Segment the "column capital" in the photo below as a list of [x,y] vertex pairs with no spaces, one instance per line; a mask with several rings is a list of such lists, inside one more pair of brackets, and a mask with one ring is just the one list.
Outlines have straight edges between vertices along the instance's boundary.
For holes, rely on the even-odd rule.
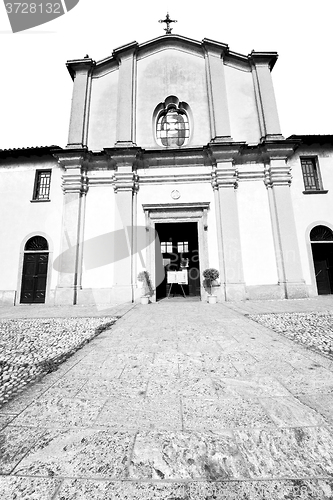
[[248,60],[255,66],[268,66],[271,72],[278,58],[278,53],[276,52],[260,52],[252,51],[248,56]]
[[275,186],[290,186],[292,178],[291,173],[291,167],[287,164],[285,160],[281,159],[274,159],[276,160],[271,160],[270,164],[265,166],[264,175],[264,182],[267,188],[271,188]]
[[244,142],[236,142],[231,141],[218,144],[211,142],[208,145],[207,152],[213,165],[223,162],[234,162],[240,154],[243,147],[246,143]]
[[123,60],[132,57],[136,54],[139,44],[135,41],[134,41],[127,44],[117,48],[113,50],[113,57],[117,60],[118,64]]
[[234,188],[234,189],[238,187],[238,171],[235,166],[230,162],[226,162],[220,163],[213,167],[211,183],[212,183],[213,190],[218,190],[221,188]]
[[88,189],[87,164],[89,161],[89,156],[86,149],[82,149],[78,150],[64,150],[52,153],[57,159],[59,164],[64,170],[62,177],[62,187],[64,194],[69,193],[74,193],[83,194],[87,193]]
[[114,189],[115,193],[122,192],[131,191],[135,194],[139,189],[139,177],[136,172],[132,171],[128,172],[124,171],[116,171],[113,177],[114,181]]
[[114,148],[104,148],[104,152],[105,151],[109,157],[112,164],[116,167],[131,167],[135,169],[139,165],[142,160],[143,152],[141,148],[137,147],[116,147]]
[[202,41],[202,45],[206,53],[220,58],[223,58],[225,54],[229,53],[229,48],[227,44],[220,43],[210,39],[204,38]]
[[87,73],[88,74],[92,71],[96,64],[96,62],[92,59],[88,57],[84,57],[86,58],[75,60],[73,60],[67,61],[66,66],[71,76],[71,77],[73,81],[78,74],[83,74]]

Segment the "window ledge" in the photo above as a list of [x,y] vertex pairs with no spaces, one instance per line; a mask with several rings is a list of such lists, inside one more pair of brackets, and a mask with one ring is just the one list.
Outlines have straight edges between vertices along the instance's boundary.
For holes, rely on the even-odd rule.
[[307,190],[302,192],[304,193],[302,194],[324,194],[328,193],[328,190]]
[[31,203],[36,203],[49,202],[52,200],[48,199],[42,199],[40,200],[30,200]]

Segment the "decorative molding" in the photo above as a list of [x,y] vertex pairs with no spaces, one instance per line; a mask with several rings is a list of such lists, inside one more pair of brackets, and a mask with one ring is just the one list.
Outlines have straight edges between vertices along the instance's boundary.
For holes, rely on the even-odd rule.
[[95,176],[90,176],[90,174],[88,178],[89,180],[89,185],[90,187],[97,186],[113,186],[115,181],[113,172],[109,172],[113,175],[106,175],[106,173],[103,174],[105,175]]
[[114,175],[114,189],[115,193],[122,191],[122,192],[129,191],[137,192],[139,188],[139,176],[134,172],[121,172],[117,171]]
[[242,169],[242,166],[238,167],[238,169],[237,180],[241,182],[241,181],[245,181],[262,180],[265,178],[264,170],[264,166],[262,165],[252,165],[247,168]]
[[191,210],[195,209],[202,210],[209,208],[210,202],[190,202],[188,203],[175,203],[153,204],[143,204],[142,206],[144,211],[148,211],[153,212],[153,211],[172,210]]
[[171,193],[171,198],[175,200],[179,199],[181,196],[179,191],[177,190],[173,190]]
[[211,181],[213,190],[217,190],[220,188],[237,188],[238,184],[238,172],[236,168],[230,165],[228,161],[225,168],[220,166],[224,164],[219,163],[217,167],[215,167],[211,175]]
[[177,174],[167,175],[169,174],[161,175],[140,175],[140,184],[166,184],[183,183],[181,184],[190,183],[199,183],[206,182],[206,183],[210,182],[211,177],[211,173],[200,173],[198,174]]
[[145,213],[146,221],[146,225],[149,219],[153,221],[164,219],[165,221],[169,220],[182,219],[186,220],[189,219],[194,219],[198,220],[202,218],[207,229],[207,211],[210,205],[210,202],[195,202],[193,203],[176,203],[154,204],[143,204],[142,207]]
[[62,177],[62,184],[61,186],[64,193],[73,193],[86,194],[88,190],[87,166],[89,159],[86,149],[72,150],[68,149],[63,151],[54,153],[54,155],[57,159],[59,164],[64,170]]
[[264,172],[264,182],[267,188],[280,185],[280,186],[285,185],[290,186],[292,179],[291,171],[291,167],[284,162],[283,164],[280,160],[278,165],[271,164],[266,166]]

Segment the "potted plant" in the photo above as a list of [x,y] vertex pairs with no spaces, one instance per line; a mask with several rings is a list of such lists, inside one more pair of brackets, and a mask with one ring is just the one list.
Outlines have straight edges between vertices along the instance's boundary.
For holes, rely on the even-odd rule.
[[146,270],[142,270],[138,275],[137,279],[140,284],[141,281],[142,285],[143,293],[141,299],[141,304],[145,304],[145,305],[149,303],[149,297],[151,297],[152,296],[154,292],[151,279],[149,274]]
[[210,294],[208,297],[208,302],[211,303],[215,303],[217,302],[217,298],[216,296],[212,294],[212,286],[213,282],[219,278],[219,271],[213,268],[209,268],[205,270],[204,269],[203,275],[210,290]]

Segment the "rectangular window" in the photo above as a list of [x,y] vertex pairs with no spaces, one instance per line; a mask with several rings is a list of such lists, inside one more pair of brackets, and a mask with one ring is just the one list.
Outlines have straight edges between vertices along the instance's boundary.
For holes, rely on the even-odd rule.
[[173,247],[172,242],[161,242],[161,253],[172,253],[173,251]]
[[301,158],[301,164],[304,183],[305,191],[319,191],[323,190],[320,175],[319,168],[316,157],[310,157],[306,158]]
[[49,200],[50,189],[51,171],[52,170],[37,170],[36,172],[35,183],[34,189],[33,200]]
[[187,253],[189,251],[188,248],[188,242],[178,242],[178,252],[181,253]]

